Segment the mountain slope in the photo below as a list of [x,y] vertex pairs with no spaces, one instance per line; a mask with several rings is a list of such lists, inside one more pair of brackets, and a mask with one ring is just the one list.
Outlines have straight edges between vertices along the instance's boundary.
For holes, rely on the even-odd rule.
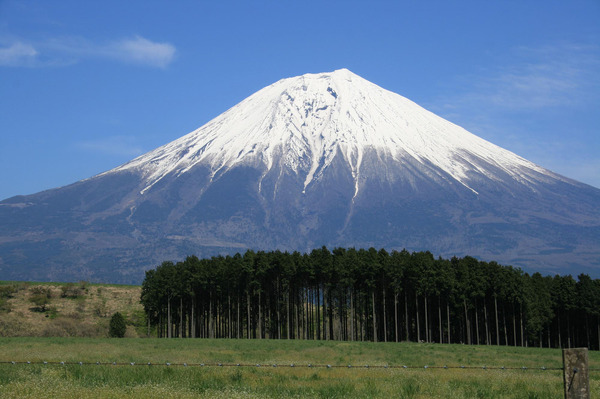
[[143,271],[166,259],[178,259],[189,254],[204,256],[254,249],[309,250],[320,245],[425,249],[444,256],[469,254],[534,270],[597,273],[600,266],[600,191],[547,170],[478,137],[394,93],[382,89],[345,69],[330,73],[310,74],[282,80],[261,90],[193,132],[110,171],[66,187],[0,202],[0,278],[29,279],[85,278],[119,282],[140,282]]
[[[261,165],[268,171],[275,167],[285,168],[291,172],[305,175],[304,189],[328,167],[337,154],[341,155],[352,172],[357,191],[359,187],[361,165],[366,149],[374,149],[379,157],[387,157],[396,162],[409,159],[433,166],[451,176],[455,181],[468,187],[469,173],[486,173],[493,167],[524,183],[539,180],[541,175],[549,175],[552,179],[564,180],[560,176],[553,174],[442,119],[397,94],[385,90],[342,68],[330,74],[306,75],[282,80],[256,93],[194,132],[138,158],[108,173],[121,170],[140,170],[147,184],[142,193],[169,173],[183,174],[199,163],[211,166],[211,179],[239,164]],[[498,179],[496,172],[488,178]],[[488,164],[480,168],[482,162]]]

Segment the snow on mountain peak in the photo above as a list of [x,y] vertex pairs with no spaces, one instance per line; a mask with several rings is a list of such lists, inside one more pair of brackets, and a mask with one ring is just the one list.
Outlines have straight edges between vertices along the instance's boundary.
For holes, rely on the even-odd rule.
[[[174,141],[145,154],[113,170],[140,170],[147,184],[142,193],[149,189],[167,174],[184,174],[197,164],[207,165],[214,176],[239,164],[250,164],[263,168],[263,175],[276,166],[285,168],[304,177],[304,191],[328,167],[336,155],[341,155],[350,169],[355,182],[355,197],[360,189],[361,166],[366,149],[375,150],[380,156],[400,162],[409,157],[423,164],[434,165],[468,188],[475,192],[469,185],[468,172],[478,168],[475,158],[493,165],[521,182],[527,182],[548,171],[508,151],[494,145],[441,118],[403,97],[377,86],[344,68],[330,73],[310,74],[284,79],[260,90],[196,130]],[[479,172],[493,179],[489,172],[479,168]]]

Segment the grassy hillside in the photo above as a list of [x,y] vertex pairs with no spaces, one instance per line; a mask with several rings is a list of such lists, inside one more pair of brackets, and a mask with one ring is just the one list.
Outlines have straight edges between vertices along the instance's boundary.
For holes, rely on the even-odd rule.
[[[553,368],[562,366],[560,350],[552,349],[401,343],[264,340],[154,339],[8,338],[0,338],[0,363],[0,378],[0,397],[155,398],[171,397],[234,398],[387,398],[392,397],[417,398],[562,398],[562,373],[559,369],[542,371],[540,367]],[[590,373],[592,397],[600,391],[600,371]],[[600,352],[589,352],[590,368],[600,368]],[[513,370],[483,369],[483,365],[529,368]],[[85,364],[25,364],[26,361],[71,362]],[[421,368],[374,368],[385,364],[416,366]],[[422,367],[425,366],[473,366],[473,369]],[[197,364],[193,366],[165,366],[165,362]],[[104,363],[118,362],[125,365],[95,365],[96,361]],[[306,367],[309,363],[315,365],[331,365],[340,367]],[[294,363],[296,367],[272,367],[273,364],[288,365]],[[234,365],[221,367],[217,363]],[[249,365],[238,368],[237,363]],[[12,365],[11,361],[24,362]]]
[[142,306],[139,302],[141,286],[132,286],[79,283],[31,283],[2,281],[0,285],[0,336],[6,337],[27,336],[50,337],[107,337],[110,318],[117,311],[124,315],[128,323],[127,337],[135,337],[146,334],[145,319]]

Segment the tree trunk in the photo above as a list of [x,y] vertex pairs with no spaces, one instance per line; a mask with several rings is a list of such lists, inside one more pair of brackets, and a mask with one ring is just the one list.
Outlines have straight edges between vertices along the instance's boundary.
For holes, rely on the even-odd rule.
[[521,342],[521,346],[526,346],[526,344],[524,342],[524,333],[523,320],[522,303],[520,303],[520,324]]
[[172,338],[172,331],[171,312],[171,299],[169,295],[168,297],[167,305],[168,309],[167,328],[167,338]]
[[386,291],[384,287],[383,290],[383,313],[384,333],[384,342],[387,342],[387,325],[386,306]]
[[398,320],[398,307],[397,309],[398,301],[398,295],[399,294],[395,293],[394,302],[394,324],[395,338],[395,342],[399,342],[398,329],[399,329]]
[[442,323],[441,301],[441,299],[438,295],[438,322],[439,338],[439,342],[440,344],[443,343]]
[[503,319],[504,337],[504,345],[507,346],[508,346],[508,336],[506,320],[506,306],[504,302],[503,304]]
[[290,338],[290,330],[291,326],[290,321],[290,303],[291,297],[290,299],[291,292],[290,294],[289,283],[288,286],[287,304],[286,309],[287,307],[287,315],[286,321],[287,323],[286,334],[288,341]]
[[558,342],[558,347],[561,348],[562,348],[561,330],[560,315],[560,308],[557,312],[557,324]]
[[489,327],[488,329],[489,324],[488,322],[487,305],[485,299],[484,300],[484,319],[485,323],[486,339],[486,345],[490,345],[490,340]]
[[450,315],[449,300],[446,300],[447,316],[447,327],[448,329],[447,334],[448,344],[452,343],[451,338],[451,332]]
[[387,342],[387,315],[385,309],[385,287],[383,290],[383,342]]
[[300,312],[298,311],[299,307],[297,302],[296,299],[298,299],[298,295],[294,295],[294,297],[292,300],[292,311],[294,314],[294,320],[296,323],[294,330],[294,335],[293,333],[292,338],[301,339],[302,337],[300,334],[300,329],[301,325],[300,320]]
[[184,298],[180,297],[180,310],[179,308],[180,317],[179,338],[183,338],[183,325],[184,327],[183,320],[183,299]]
[[428,297],[429,296],[425,295],[424,300],[425,324],[425,328],[426,342],[431,342],[430,337],[429,325],[428,304]]
[[320,302],[321,304],[321,299],[320,294],[321,296],[320,287],[318,283],[317,285],[317,289],[316,296],[317,294],[316,313],[316,318],[317,324],[316,322],[317,331],[315,339],[316,339],[320,340],[321,338],[321,309]]
[[304,304],[304,288],[301,288],[299,294],[299,302],[297,306],[298,316],[299,320],[298,325],[298,337],[301,339],[305,339],[305,327]]
[[315,330],[313,324],[314,311],[313,307],[314,295],[313,290],[309,289],[306,292],[306,301],[307,299],[306,306],[306,339],[318,339],[314,333]]
[[[315,327],[314,323],[315,311],[317,312],[317,321],[318,321],[320,311],[318,307],[314,310],[314,298],[315,294],[313,290],[308,290],[307,294],[309,299],[308,298],[307,317],[307,335],[309,339],[313,339],[315,340],[319,338],[315,334]],[[320,322],[318,322],[316,324],[317,331],[320,332]]]
[[230,294],[228,294],[228,334],[228,338],[231,339],[232,337],[232,328],[231,309],[231,301]]
[[585,319],[586,329],[587,347],[588,349],[590,346],[590,336],[589,332],[588,315],[586,310]]
[[377,342],[377,326],[375,308],[375,291],[373,288],[372,295],[372,309],[373,329],[373,342]]
[[247,301],[247,339],[250,339],[251,337],[251,320],[250,301],[250,297],[249,290],[246,291]]
[[475,313],[476,331],[476,337],[477,341],[476,345],[479,345],[480,343],[479,325],[478,322],[478,303],[476,299],[475,304]]
[[312,306],[313,294],[311,289],[307,289],[305,294],[306,300],[306,305],[303,307],[303,311],[305,311],[305,329],[306,339],[314,339],[316,338],[313,333],[314,329],[312,323],[312,318],[313,308]]
[[[342,325],[343,321],[343,305],[341,304],[345,304],[345,296],[344,294],[343,300],[342,302],[342,298],[339,298],[339,302],[338,313],[337,311],[338,316],[337,318],[338,322],[337,327],[338,325],[338,331],[337,340],[342,341],[340,340],[344,340],[343,335],[343,329]],[[334,319],[335,321],[335,317],[334,315]]]
[[364,294],[363,301],[361,308],[360,320],[361,330],[360,329],[361,337],[361,341],[366,341],[367,339],[368,318],[368,314],[370,313],[368,301],[368,296]]
[[571,334],[570,321],[570,317],[568,311],[567,314],[567,328],[568,346],[569,350],[571,347]]
[[241,332],[240,325],[241,321],[240,312],[240,296],[238,292],[237,298],[237,302],[236,306],[237,314],[236,333],[236,338],[239,339],[241,338]]
[[265,304],[264,309],[265,315],[263,319],[263,330],[264,338],[266,339],[270,339],[273,335],[271,325],[272,327],[272,325],[271,321],[272,317],[271,311],[272,309],[270,305],[269,297],[268,293],[265,298]]
[[351,288],[350,293],[350,301],[351,321],[351,341],[355,341],[356,337],[355,336],[355,313],[353,301],[353,291]]
[[195,308],[195,295],[192,299],[191,318],[191,336],[192,338],[196,338],[196,321],[194,316]]
[[263,337],[263,319],[261,297],[261,290],[259,290],[258,293],[258,339],[262,339]]
[[498,313],[497,300],[497,296],[494,296],[495,312],[496,330],[496,345],[498,346],[500,345],[499,338],[499,328]]
[[470,345],[471,345],[471,337],[470,324],[468,316],[468,312],[467,308],[466,299],[463,299],[464,310],[465,314],[465,327],[467,344]]
[[209,295],[209,338],[214,338],[214,321],[212,311],[212,291]]
[[517,338],[516,321],[516,312],[515,307],[513,302],[512,306],[513,314],[513,346],[517,346]]
[[407,293],[405,290],[404,294],[404,298],[405,316],[405,320],[406,340],[410,342],[409,323],[408,308],[407,297]]
[[421,342],[420,331],[419,309],[418,301],[418,297],[416,291],[415,293],[416,317],[417,337],[417,342],[419,343]]
[[323,293],[323,305],[322,309],[323,323],[323,340],[329,340],[329,335],[328,320],[327,316],[328,316],[327,295],[327,290],[325,286],[324,286],[322,291]]

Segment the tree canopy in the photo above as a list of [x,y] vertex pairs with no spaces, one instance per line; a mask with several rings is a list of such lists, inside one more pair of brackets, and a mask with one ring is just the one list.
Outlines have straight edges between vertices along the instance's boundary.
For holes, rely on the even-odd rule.
[[388,251],[384,250],[322,247],[309,253],[249,250],[242,254],[201,259],[191,256],[178,263],[166,261],[146,273],[142,288],[141,300],[150,324],[159,337],[202,337],[394,341],[402,340],[447,343],[565,347],[582,345],[595,349],[600,349],[600,281],[581,273],[576,280],[571,276],[542,276],[539,272],[530,275],[517,268],[478,260],[472,257],[437,259],[429,252]]

